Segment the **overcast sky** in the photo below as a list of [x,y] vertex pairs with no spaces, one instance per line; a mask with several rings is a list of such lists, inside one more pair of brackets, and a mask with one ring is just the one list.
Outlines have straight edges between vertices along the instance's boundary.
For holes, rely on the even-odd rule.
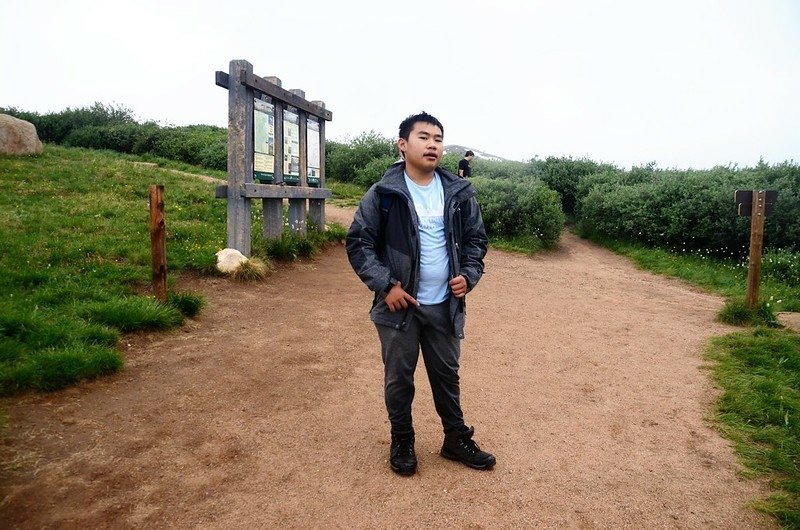
[[625,166],[656,161],[659,167],[702,168],[731,163],[751,167],[762,157],[769,163],[800,159],[800,0],[629,0],[359,1],[139,0],[132,2],[65,0],[0,0],[0,106],[45,113],[101,102],[129,107],[140,121],[153,120],[165,125],[209,124],[227,126],[227,91],[214,85],[214,71],[227,71],[230,59],[244,59],[253,64],[256,75],[281,77],[284,89],[303,88],[308,100],[324,100],[334,119],[327,124],[327,138],[342,140],[370,130],[394,139],[401,119],[424,108],[444,122],[446,142],[465,145],[508,158],[521,160],[552,155],[584,156]]

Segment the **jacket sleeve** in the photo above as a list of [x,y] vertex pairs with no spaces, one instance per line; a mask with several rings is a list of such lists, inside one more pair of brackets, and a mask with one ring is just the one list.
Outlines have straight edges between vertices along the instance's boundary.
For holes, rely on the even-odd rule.
[[377,293],[386,293],[389,285],[397,282],[391,276],[389,268],[384,265],[379,255],[379,251],[382,244],[380,202],[379,204],[379,196],[372,187],[362,198],[356,211],[346,239],[346,250],[350,264],[363,283],[371,290]]
[[461,205],[462,225],[462,230],[459,271],[466,279],[469,291],[475,287],[482,276],[484,271],[484,258],[487,252],[488,240],[481,214],[480,207],[474,195]]

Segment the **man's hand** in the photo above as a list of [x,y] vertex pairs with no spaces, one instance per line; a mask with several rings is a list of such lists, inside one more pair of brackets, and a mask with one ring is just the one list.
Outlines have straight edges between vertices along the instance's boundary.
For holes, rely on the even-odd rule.
[[386,296],[385,301],[391,313],[401,309],[406,309],[411,304],[419,306],[418,301],[403,289],[401,283],[396,283]]
[[465,296],[467,292],[467,283],[465,278],[463,275],[459,275],[449,281],[449,285],[452,293],[456,298],[460,298]]

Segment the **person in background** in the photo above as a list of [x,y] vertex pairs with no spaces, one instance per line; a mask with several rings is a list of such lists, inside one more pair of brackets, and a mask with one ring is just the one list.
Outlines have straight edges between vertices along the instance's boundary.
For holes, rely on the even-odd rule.
[[470,162],[475,158],[474,152],[470,150],[467,150],[464,157],[459,161],[458,170],[458,176],[462,178],[470,178],[472,171]]
[[361,200],[347,235],[346,248],[350,265],[374,295],[370,316],[377,329],[384,366],[384,398],[391,426],[390,467],[398,474],[409,475],[416,473],[415,434],[412,419],[412,403],[415,391],[414,374],[421,349],[436,410],[442,422],[444,437],[440,455],[476,469],[491,469],[497,461],[493,455],[480,449],[473,439],[474,429],[465,425],[460,402],[459,368],[460,342],[464,335],[465,297],[477,284],[483,273],[488,241],[473,185],[438,166],[443,154],[443,125],[434,117],[424,112],[407,118],[400,124],[397,144],[402,158],[387,169],[381,180],[370,188]]

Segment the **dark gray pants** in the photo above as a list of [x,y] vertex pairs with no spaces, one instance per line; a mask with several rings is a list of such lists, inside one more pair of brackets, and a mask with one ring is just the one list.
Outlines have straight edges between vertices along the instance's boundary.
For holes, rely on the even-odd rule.
[[454,334],[449,312],[449,300],[437,305],[421,305],[416,309],[408,331],[397,330],[388,326],[376,325],[382,348],[382,354],[385,370],[385,401],[393,434],[404,434],[413,432],[413,426],[411,409],[415,391],[414,374],[421,349],[436,410],[441,419],[445,434],[458,431],[464,427],[463,415],[460,404],[459,370],[460,340]]

